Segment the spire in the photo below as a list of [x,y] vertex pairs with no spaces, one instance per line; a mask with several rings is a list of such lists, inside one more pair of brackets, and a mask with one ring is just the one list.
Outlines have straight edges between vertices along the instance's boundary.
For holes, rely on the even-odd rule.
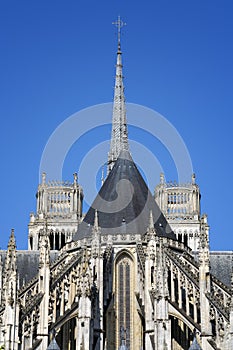
[[98,212],[96,208],[95,210],[94,223],[93,229],[93,233],[97,233],[99,230],[98,216]]
[[150,209],[149,216],[149,223],[147,232],[148,234],[149,239],[154,239],[155,237],[155,233],[156,233],[154,225],[153,211],[151,210]]
[[7,251],[5,267],[6,270],[10,273],[16,270],[16,244],[14,232],[14,229],[12,229],[8,244]]
[[16,249],[16,244],[15,240],[14,229],[12,229],[11,232],[10,238],[8,244],[8,251],[11,251]]
[[118,32],[118,48],[117,55],[116,74],[115,78],[114,99],[113,107],[112,124],[112,131],[110,149],[108,156],[108,172],[112,169],[115,162],[119,155],[122,150],[129,150],[128,141],[128,136],[126,118],[126,112],[124,91],[122,65],[121,39],[121,29],[125,24],[118,15],[118,20],[112,23],[117,26]]
[[150,210],[149,221],[149,228],[150,230],[154,230],[154,223],[153,214],[152,210]]

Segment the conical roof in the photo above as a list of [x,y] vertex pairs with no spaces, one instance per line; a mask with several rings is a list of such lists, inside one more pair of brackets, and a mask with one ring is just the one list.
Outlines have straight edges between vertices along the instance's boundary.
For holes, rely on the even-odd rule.
[[96,209],[98,213],[98,223],[101,230],[101,234],[145,234],[149,225],[150,214],[152,211],[155,231],[158,236],[176,239],[175,236],[161,211],[155,201],[145,182],[132,159],[128,150],[122,150],[114,166],[100,190],[93,203],[79,227],[78,231],[74,238],[76,240],[86,237],[91,237],[92,234]]

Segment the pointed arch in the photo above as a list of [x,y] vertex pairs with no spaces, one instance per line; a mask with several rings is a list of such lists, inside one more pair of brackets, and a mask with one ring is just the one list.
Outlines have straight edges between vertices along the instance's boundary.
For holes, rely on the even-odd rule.
[[130,337],[132,325],[133,312],[132,307],[132,289],[133,277],[132,279],[133,261],[131,255],[127,251],[123,251],[118,256],[116,260],[116,277],[115,282],[117,286],[116,293],[116,301],[117,323],[116,327],[117,331],[117,336],[119,344],[121,344],[121,342],[124,338],[127,349],[130,349],[130,345],[131,341]]

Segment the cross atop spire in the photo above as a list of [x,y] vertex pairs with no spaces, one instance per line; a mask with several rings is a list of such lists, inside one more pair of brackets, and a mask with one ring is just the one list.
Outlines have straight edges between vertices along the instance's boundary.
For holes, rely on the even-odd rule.
[[111,23],[113,24],[117,27],[118,35],[118,51],[120,51],[120,47],[121,35],[121,28],[127,24],[125,23],[121,20],[120,16],[118,16],[118,19],[114,22]]
[[122,54],[121,50],[120,41],[121,29],[125,24],[118,15],[118,20],[112,23],[118,27],[118,45],[117,58],[116,71],[114,93],[113,113],[112,118],[112,130],[110,150],[108,156],[108,172],[111,170],[115,163],[122,150],[128,150],[128,137],[126,117],[126,112],[124,90],[122,66]]

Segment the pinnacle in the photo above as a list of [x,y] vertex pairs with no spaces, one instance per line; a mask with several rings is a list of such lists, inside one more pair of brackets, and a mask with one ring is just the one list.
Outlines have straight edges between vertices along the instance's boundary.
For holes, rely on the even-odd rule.
[[15,249],[16,248],[16,244],[14,232],[14,228],[13,230],[12,228],[11,233],[8,244],[8,249],[13,249],[11,248]]

